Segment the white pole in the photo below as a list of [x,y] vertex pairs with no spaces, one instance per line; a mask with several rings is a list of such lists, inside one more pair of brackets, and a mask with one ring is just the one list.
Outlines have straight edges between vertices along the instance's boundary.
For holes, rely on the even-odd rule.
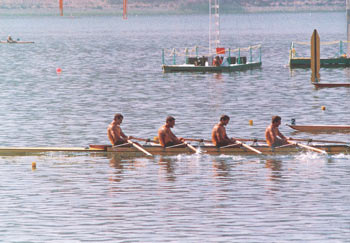
[[349,44],[350,38],[350,0],[346,0],[346,7],[347,23],[347,57],[349,57],[350,53],[350,42]]

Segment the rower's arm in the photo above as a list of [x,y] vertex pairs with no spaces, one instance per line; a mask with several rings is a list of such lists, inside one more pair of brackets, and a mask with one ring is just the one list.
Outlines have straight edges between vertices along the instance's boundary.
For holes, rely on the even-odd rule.
[[281,139],[286,140],[288,139],[278,130],[280,129],[277,129],[277,130],[277,134]]
[[129,138],[121,131],[123,130],[120,130],[120,133],[121,137],[125,139],[126,140]]

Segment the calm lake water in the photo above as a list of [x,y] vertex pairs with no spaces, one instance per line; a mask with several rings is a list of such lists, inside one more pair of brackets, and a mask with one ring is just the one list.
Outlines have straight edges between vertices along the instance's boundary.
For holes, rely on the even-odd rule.
[[[270,122],[272,115],[278,114],[283,118],[281,130],[285,135],[293,137],[349,141],[349,134],[322,134],[316,135],[294,132],[284,124],[295,118],[298,123],[349,124],[350,89],[340,88],[315,90],[310,82],[310,69],[288,69],[289,48],[292,41],[309,41],[313,29],[317,29],[322,41],[346,40],[346,15],[340,13],[300,13],[221,15],[221,46],[234,48],[262,44],[263,64],[261,69],[242,72],[216,74],[200,73],[161,73],[161,48],[208,46],[208,15],[180,16],[130,16],[126,22],[119,17],[0,17],[0,39],[5,40],[9,34],[15,39],[36,42],[30,45],[13,45],[1,44],[0,75],[0,142],[1,146],[74,146],[85,147],[89,144],[107,144],[106,128],[117,111],[124,114],[123,130],[126,134],[152,139],[168,114],[175,116],[177,122],[173,132],[182,137],[209,138],[212,127],[223,113],[232,118],[227,128],[229,135],[247,138],[263,138],[265,128]],[[185,155],[148,158],[123,158],[104,155],[71,155],[54,153],[43,156],[0,156],[0,205],[0,239],[4,242],[221,242],[350,242],[350,155],[323,156],[306,151],[297,155],[275,156],[229,156]],[[350,68],[340,69],[321,69],[321,82],[350,82]],[[326,56],[336,55],[339,49],[328,47],[322,53]],[[300,46],[297,53],[308,52],[308,46]],[[37,163],[37,170],[31,170],[32,161]],[[63,69],[61,74],[56,73],[57,68]],[[249,120],[253,120],[254,125],[249,127]]]

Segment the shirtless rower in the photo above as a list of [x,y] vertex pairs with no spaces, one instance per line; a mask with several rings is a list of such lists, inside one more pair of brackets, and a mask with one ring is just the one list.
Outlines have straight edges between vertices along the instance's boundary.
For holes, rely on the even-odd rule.
[[[222,115],[220,118],[220,121],[213,127],[212,134],[212,142],[215,146],[220,147],[226,146],[228,145],[235,144],[236,142],[237,141],[233,138],[228,138],[225,127],[229,122],[230,118],[226,115]],[[238,144],[231,147],[239,147],[242,145],[238,143],[237,143]]]
[[175,124],[175,118],[171,116],[168,116],[166,119],[166,123],[161,127],[159,128],[158,132],[158,136],[159,142],[162,147],[167,147],[183,143],[185,139],[181,138],[177,138],[173,133],[171,130],[171,128],[173,128]]
[[271,147],[276,147],[288,144],[288,141],[286,140],[291,139],[286,137],[279,131],[279,129],[278,128],[281,123],[281,117],[279,116],[274,116],[273,115],[271,124],[266,128],[265,132],[265,136],[267,144]]
[[120,127],[121,122],[122,124],[123,119],[123,115],[119,113],[117,113],[116,115],[115,113],[114,119],[109,125],[107,129],[107,131],[108,137],[112,145],[117,145],[127,143],[127,140],[133,138],[131,137],[127,137],[122,131]]

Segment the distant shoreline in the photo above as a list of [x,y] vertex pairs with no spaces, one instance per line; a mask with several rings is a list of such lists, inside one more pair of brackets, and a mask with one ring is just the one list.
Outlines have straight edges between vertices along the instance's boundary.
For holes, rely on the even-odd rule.
[[[250,7],[244,9],[236,10],[230,9],[229,11],[225,11],[225,9],[221,9],[220,14],[247,14],[270,13],[289,13],[322,12],[344,12],[345,15],[346,10],[340,7],[331,7],[333,8],[322,7],[304,8],[300,7],[296,8],[290,7]],[[130,16],[139,16],[148,15],[152,16],[157,15],[179,15],[204,14],[208,14],[207,12],[198,10],[198,11],[191,10],[169,9],[152,9],[146,8],[144,9],[129,9],[128,14]],[[0,8],[0,15],[3,16],[59,16],[59,9],[45,9],[41,8],[37,9],[8,9]],[[109,16],[113,15],[118,16],[122,16],[122,10],[119,8],[95,9],[86,9],[68,8],[64,10],[64,16],[68,16],[72,15],[77,16]]]

